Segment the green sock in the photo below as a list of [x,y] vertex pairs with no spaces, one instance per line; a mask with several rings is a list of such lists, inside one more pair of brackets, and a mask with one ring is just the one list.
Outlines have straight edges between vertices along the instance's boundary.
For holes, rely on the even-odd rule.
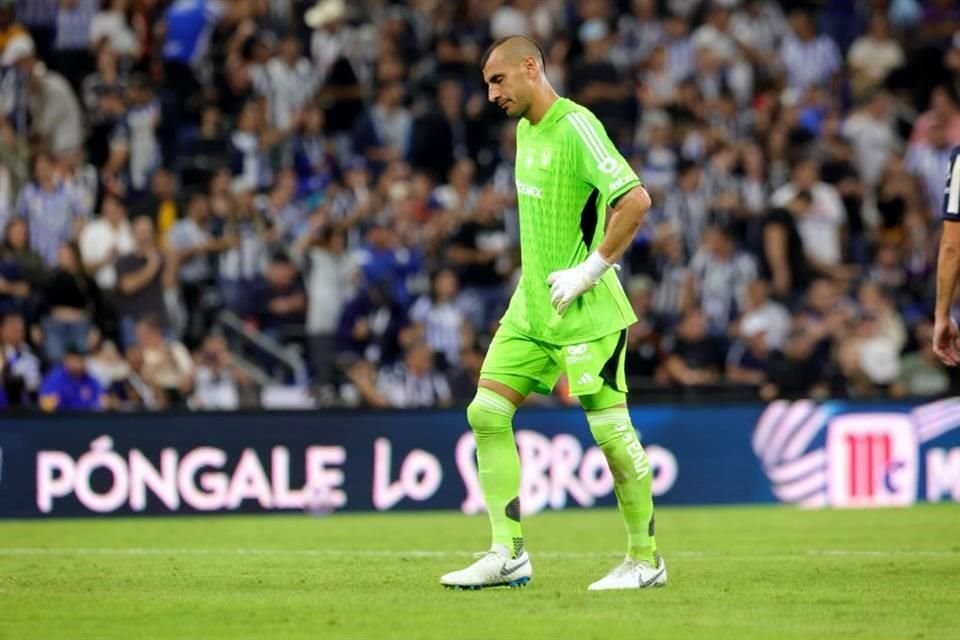
[[614,490],[628,536],[627,556],[633,559],[654,563],[656,550],[654,531],[654,509],[652,497],[652,471],[647,457],[632,425],[628,411],[625,407],[615,407],[601,410],[585,411],[592,434],[605,456],[614,479]]
[[512,419],[517,408],[507,399],[488,389],[481,387],[472,403],[467,407],[467,417],[476,440],[479,481],[485,500],[492,528],[492,543],[502,545],[511,550],[515,557],[522,551],[523,545],[519,498],[520,476],[520,462],[514,438]]

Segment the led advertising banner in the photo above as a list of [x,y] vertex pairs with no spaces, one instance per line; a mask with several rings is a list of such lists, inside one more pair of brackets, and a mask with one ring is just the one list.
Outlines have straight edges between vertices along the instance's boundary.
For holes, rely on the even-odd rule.
[[[249,512],[302,510],[383,511],[398,509],[455,509],[474,514],[484,509],[476,472],[475,446],[462,410],[438,411],[369,412],[337,411],[258,413],[96,415],[0,418],[0,517],[28,517]],[[768,405],[634,406],[630,411],[652,466],[657,504],[734,504],[784,502],[806,507],[906,506],[917,501],[960,500],[960,398],[919,405],[797,401],[778,401]],[[516,440],[522,463],[521,504],[524,512],[614,504],[611,475],[579,409],[521,409],[515,419]]]

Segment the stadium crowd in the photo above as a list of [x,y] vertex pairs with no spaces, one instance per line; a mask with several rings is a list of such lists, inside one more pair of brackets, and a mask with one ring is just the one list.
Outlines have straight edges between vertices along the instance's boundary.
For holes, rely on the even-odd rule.
[[520,32],[542,43],[548,76],[556,90],[592,109],[642,178],[655,203],[620,272],[640,321],[628,333],[628,370],[636,395],[733,393],[740,398],[925,396],[947,393],[955,380],[931,354],[930,341],[938,220],[949,153],[960,140],[960,6],[953,0],[829,0],[781,3],[768,0],[377,0],[0,0],[0,348],[3,407],[57,410],[247,407],[258,403],[256,370],[270,370],[263,356],[240,355],[219,319],[225,310],[280,345],[293,345],[308,363],[310,396],[323,406],[418,407],[464,403],[472,397],[484,351],[520,272],[514,172],[514,126],[488,101],[477,62],[492,39]]

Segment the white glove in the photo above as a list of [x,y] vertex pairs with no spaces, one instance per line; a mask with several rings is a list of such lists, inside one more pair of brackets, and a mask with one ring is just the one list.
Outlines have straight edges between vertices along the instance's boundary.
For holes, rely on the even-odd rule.
[[571,303],[578,297],[598,284],[604,273],[612,267],[620,268],[610,264],[595,251],[583,262],[576,266],[571,268],[553,272],[547,277],[547,282],[551,287],[551,302],[558,314],[562,315]]

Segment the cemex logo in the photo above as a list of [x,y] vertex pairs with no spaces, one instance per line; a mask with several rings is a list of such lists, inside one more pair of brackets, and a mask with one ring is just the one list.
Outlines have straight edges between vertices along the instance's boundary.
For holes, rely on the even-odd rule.
[[[882,412],[840,413],[843,404],[835,403],[818,404],[808,400],[794,402],[782,401],[771,403],[763,413],[754,430],[752,444],[778,500],[807,507],[863,507],[906,506],[914,503],[918,497],[920,445],[960,426],[960,399],[950,399],[920,406],[909,412]],[[939,500],[945,493],[957,499],[960,485],[952,461],[956,458],[960,463],[960,452],[931,449],[927,451],[926,484],[927,500]]]

